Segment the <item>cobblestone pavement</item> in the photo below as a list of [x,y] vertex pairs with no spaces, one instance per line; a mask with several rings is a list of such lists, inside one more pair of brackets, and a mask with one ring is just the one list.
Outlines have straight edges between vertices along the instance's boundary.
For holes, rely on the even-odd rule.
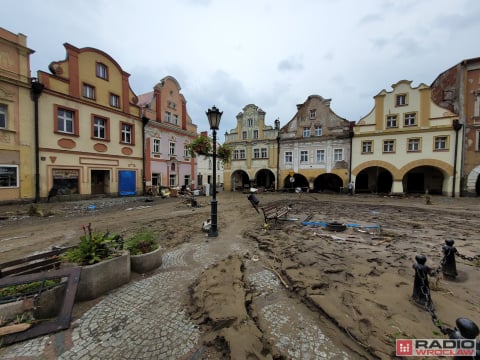
[[[188,287],[201,272],[205,268],[231,254],[240,253],[243,257],[248,251],[258,252],[239,237],[229,241],[220,238],[213,240],[200,240],[196,242],[185,243],[173,250],[164,254],[162,267],[152,276],[126,285],[106,296],[77,320],[72,323],[70,329],[46,336],[11,345],[0,349],[0,359],[44,360],[57,359],[73,360],[108,359],[195,359],[202,348],[200,343],[201,331],[188,317],[186,303],[188,299]],[[248,261],[247,280],[258,290],[255,299],[263,326],[273,345],[289,359],[333,359],[348,358],[347,354],[333,345],[320,329],[313,313],[298,304],[288,296],[273,273],[262,268],[259,263]]]

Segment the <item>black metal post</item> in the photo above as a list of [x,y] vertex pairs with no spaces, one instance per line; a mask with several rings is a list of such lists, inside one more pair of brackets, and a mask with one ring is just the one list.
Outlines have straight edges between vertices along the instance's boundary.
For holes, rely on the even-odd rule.
[[207,237],[218,237],[217,222],[217,203],[216,194],[217,190],[216,185],[216,129],[213,129],[213,186],[212,192],[211,209],[211,226]]
[[456,176],[457,159],[458,147],[458,137],[459,131],[462,127],[463,125],[458,122],[460,121],[456,119],[454,120],[453,121],[453,129],[454,129],[456,133],[455,140],[454,161],[453,176],[452,193],[451,197],[455,197]]
[[39,164],[40,160],[39,151],[39,117],[38,100],[45,86],[39,82],[35,77],[31,79],[32,92],[31,94],[34,101],[34,125],[35,147],[35,197],[34,202],[37,203],[40,201],[40,181]]

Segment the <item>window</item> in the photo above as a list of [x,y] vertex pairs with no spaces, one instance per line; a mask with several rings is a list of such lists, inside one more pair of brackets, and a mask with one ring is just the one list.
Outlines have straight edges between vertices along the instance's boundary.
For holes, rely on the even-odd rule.
[[335,162],[339,161],[343,161],[344,160],[343,153],[343,149],[334,149],[334,160]]
[[303,137],[310,137],[310,128],[308,127],[304,127],[303,130]]
[[189,158],[190,156],[189,148],[187,144],[186,145],[185,143],[184,148],[183,154],[184,158]]
[[211,170],[212,168],[212,161],[210,158],[208,161],[208,169]]
[[121,126],[121,142],[127,144],[132,144],[132,134],[133,130],[132,125],[124,123],[122,123]]
[[169,186],[172,187],[176,187],[177,185],[176,175],[174,174],[170,174],[169,177]]
[[173,117],[173,123],[176,125],[178,125],[179,116],[176,114],[174,114]]
[[420,139],[418,138],[410,138],[412,139],[408,139],[408,152],[419,152],[420,150]]
[[83,97],[90,99],[95,99],[95,88],[92,86],[87,84],[83,84]]
[[446,136],[436,136],[434,139],[434,146],[435,146],[434,150],[447,150],[448,148],[448,137]]
[[362,141],[362,154],[372,154],[373,152],[373,142],[369,140],[365,141]]
[[106,65],[97,62],[96,65],[96,76],[105,80],[109,79],[108,78],[108,70]]
[[176,149],[176,143],[174,142],[169,142],[169,155],[174,156],[176,154],[175,149],[176,151],[175,147]]
[[165,113],[165,121],[169,123],[171,122],[171,113],[167,111]]
[[107,138],[108,131],[107,130],[107,119],[96,116],[94,116],[93,119],[93,136],[91,137],[98,139],[106,140]]
[[308,150],[304,150],[300,151],[300,162],[303,163],[308,163]]
[[247,131],[242,131],[242,138],[243,140],[247,139]]
[[245,149],[236,149],[235,151],[234,149],[233,158],[235,160],[241,160],[246,158],[245,153]]
[[414,113],[409,113],[405,114],[405,122],[404,120],[405,126],[412,126],[416,125],[416,114]]
[[254,139],[258,139],[259,135],[259,131],[257,130],[253,130],[253,137]]
[[311,111],[310,109],[310,113],[309,118],[311,119],[315,119],[316,117],[316,109],[312,109]]
[[324,163],[325,161],[325,150],[321,149],[317,149],[316,152],[316,162],[319,163]]
[[397,126],[397,115],[389,115],[387,116],[387,120],[386,127],[389,128],[396,128]]
[[395,150],[395,141],[393,140],[384,140],[383,143],[383,152],[386,153],[393,153]]
[[160,140],[161,139],[155,138],[153,140],[153,153],[158,154],[160,153],[160,144],[161,144]]
[[17,187],[19,186],[18,181],[18,165],[0,165],[0,188]]
[[59,132],[74,134],[75,125],[75,112],[73,111],[61,108],[57,108],[57,123],[56,130]]
[[253,125],[253,120],[252,118],[248,118],[247,121],[247,125],[248,127],[252,127]]
[[190,177],[190,175],[185,175],[184,178],[184,184],[185,186],[189,186],[191,182]]
[[7,106],[3,104],[0,104],[0,128],[7,128]]
[[253,158],[255,159],[259,159],[260,157],[260,149],[256,148],[254,149],[253,150]]
[[293,161],[293,153],[290,151],[286,151],[285,154],[285,163],[290,163],[290,165]]
[[114,94],[110,94],[110,106],[118,108],[120,108],[120,98],[119,96]]
[[396,105],[399,106],[403,106],[407,105],[407,95],[405,94],[400,94],[396,96]]
[[261,148],[261,158],[268,158],[267,152],[267,148]]
[[323,134],[323,128],[321,126],[317,125],[316,124],[314,131],[315,136],[318,137],[322,136]]

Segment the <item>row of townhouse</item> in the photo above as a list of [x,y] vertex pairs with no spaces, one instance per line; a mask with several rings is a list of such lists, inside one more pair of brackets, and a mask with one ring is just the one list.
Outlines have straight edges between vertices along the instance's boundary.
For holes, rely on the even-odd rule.
[[423,83],[413,88],[410,81],[402,80],[392,85],[392,91],[382,90],[374,98],[374,106],[371,112],[357,121],[350,121],[335,114],[330,107],[331,100],[317,95],[310,95],[303,104],[297,105],[297,112],[289,122],[281,127],[279,119],[275,120],[273,126],[265,123],[265,111],[253,104],[246,105],[237,116],[237,126],[225,134],[225,143],[232,147],[234,156],[231,162],[224,167],[225,189],[234,191],[252,187],[293,190],[298,188],[318,192],[327,191],[342,192],[351,182],[356,192],[401,194],[410,193],[429,193],[455,196],[480,195],[480,57],[463,61],[441,73],[430,86]]
[[50,62],[49,72],[38,71],[36,78],[30,75],[30,56],[35,52],[27,47],[25,35],[12,33],[0,27],[0,200],[43,200],[54,194],[70,198],[79,198],[106,194],[123,195],[142,194],[151,187],[192,185],[196,176],[196,159],[190,157],[186,147],[197,135],[197,128],[188,114],[185,100],[177,80],[168,75],[155,85],[152,92],[136,96],[129,84],[129,74],[108,54],[93,48],[78,48],[68,43],[64,44],[67,56],[64,60]]

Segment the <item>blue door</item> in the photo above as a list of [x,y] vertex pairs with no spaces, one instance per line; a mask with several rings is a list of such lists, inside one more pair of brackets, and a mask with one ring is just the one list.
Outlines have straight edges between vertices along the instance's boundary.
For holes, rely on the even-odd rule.
[[120,196],[136,195],[136,171],[120,170],[119,173],[119,188],[118,192]]

